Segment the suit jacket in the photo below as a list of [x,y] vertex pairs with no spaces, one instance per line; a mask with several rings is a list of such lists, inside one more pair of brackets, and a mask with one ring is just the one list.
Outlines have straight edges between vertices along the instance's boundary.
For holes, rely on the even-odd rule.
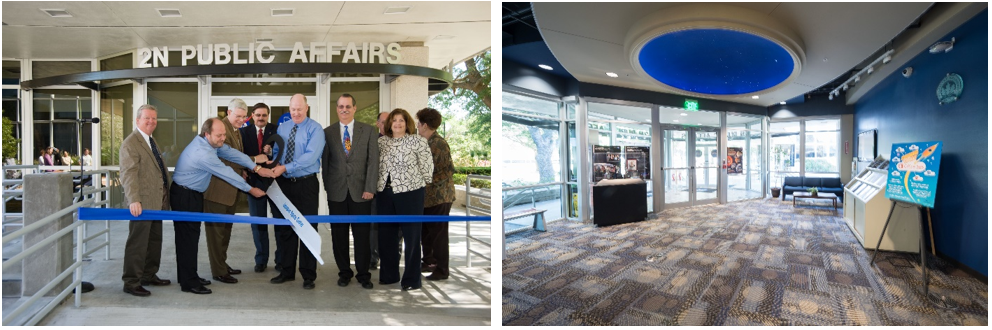
[[326,143],[323,151],[321,165],[324,185],[329,202],[343,202],[350,191],[353,202],[365,202],[369,201],[361,198],[363,192],[375,193],[379,170],[379,148],[377,142],[377,130],[370,125],[354,121],[354,132],[349,132],[352,143],[352,148],[349,155],[346,155],[342,143],[340,122],[336,122],[324,129]]
[[[169,210],[168,195],[165,189],[166,183],[162,181],[161,170],[149,145],[145,141],[140,132],[136,129],[124,139],[121,146],[120,155],[120,181],[124,191],[124,196],[127,204],[139,202],[144,210]],[[156,148],[161,151],[160,147],[156,142]]]
[[[242,191],[216,176],[211,176],[210,183],[207,189],[204,193],[204,200],[213,202],[224,205],[230,206],[234,205],[237,200],[238,194]],[[220,119],[224,124],[226,135],[225,143],[232,148],[243,152],[243,148],[241,135],[231,124],[227,119]],[[245,168],[240,165],[221,158],[222,162],[231,168],[240,175]]]
[[[259,148],[257,140],[257,127],[253,124],[249,124],[248,126],[239,129],[243,145],[243,150],[246,155],[251,156],[255,156],[259,154]],[[262,177],[255,173],[249,173],[248,183],[253,186],[265,190],[270,186],[273,179]],[[269,122],[265,127],[263,134],[263,143],[271,136],[276,134],[277,126]]]

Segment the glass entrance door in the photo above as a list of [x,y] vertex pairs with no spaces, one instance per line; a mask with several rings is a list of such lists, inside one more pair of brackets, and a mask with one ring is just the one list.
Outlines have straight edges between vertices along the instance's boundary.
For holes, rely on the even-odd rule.
[[[289,113],[289,105],[290,97],[285,96],[271,97],[260,97],[248,96],[246,97],[240,97],[248,106],[247,112],[250,120],[252,108],[256,103],[264,103],[269,106],[270,110],[269,123],[278,124],[279,118],[284,114]],[[211,98],[211,109],[215,110],[218,117],[225,117],[228,104],[236,97],[220,96],[215,96]],[[308,100],[312,107],[315,98],[311,96]]]
[[719,146],[717,131],[704,128],[675,128],[663,130],[663,138],[664,150],[662,171],[665,182],[665,207],[682,207],[714,203],[718,201],[718,191]]

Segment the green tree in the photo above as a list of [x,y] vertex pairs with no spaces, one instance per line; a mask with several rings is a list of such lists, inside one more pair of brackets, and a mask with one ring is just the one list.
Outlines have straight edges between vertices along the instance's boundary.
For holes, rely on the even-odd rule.
[[445,112],[459,106],[468,112],[466,120],[468,129],[466,133],[470,135],[474,141],[482,142],[481,150],[467,150],[471,153],[488,155],[491,148],[491,51],[486,51],[470,58],[453,68],[454,80],[451,87],[433,96],[429,103],[432,107]]
[[2,148],[3,158],[9,158],[18,159],[19,157],[18,152],[18,146],[20,143],[20,139],[15,139],[13,134],[14,128],[14,124],[11,120],[6,117],[3,117],[2,128],[3,129],[2,138],[3,139]]

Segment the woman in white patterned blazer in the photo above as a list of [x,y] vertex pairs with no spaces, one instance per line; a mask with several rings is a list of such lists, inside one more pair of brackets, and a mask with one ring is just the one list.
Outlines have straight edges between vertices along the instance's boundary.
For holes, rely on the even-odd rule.
[[[422,215],[425,195],[425,186],[432,181],[433,169],[433,159],[426,139],[416,133],[414,120],[406,110],[397,108],[390,113],[385,128],[384,135],[379,138],[380,158],[377,201],[377,210],[379,215]],[[421,285],[421,242],[422,226],[420,222],[404,222],[400,223],[379,223],[378,238],[381,264],[380,269],[379,284],[389,285],[399,281],[403,290],[419,289]],[[399,269],[398,233],[401,229],[403,237],[405,256],[405,269],[401,279]]]

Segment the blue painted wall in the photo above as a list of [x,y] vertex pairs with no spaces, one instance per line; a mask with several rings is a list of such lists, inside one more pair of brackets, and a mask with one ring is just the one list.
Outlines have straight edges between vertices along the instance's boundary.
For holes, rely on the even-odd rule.
[[[924,51],[905,65],[915,68],[911,78],[904,78],[899,71],[886,78],[855,105],[855,133],[878,128],[878,152],[889,157],[893,143],[926,141],[944,141],[935,203],[932,213],[936,249],[941,253],[988,277],[988,101],[988,10],[985,10],[940,40],[956,39],[953,50],[949,53],[934,54]],[[964,79],[964,90],[959,101],[940,106],[936,97],[936,87],[947,73],[957,73]]]

